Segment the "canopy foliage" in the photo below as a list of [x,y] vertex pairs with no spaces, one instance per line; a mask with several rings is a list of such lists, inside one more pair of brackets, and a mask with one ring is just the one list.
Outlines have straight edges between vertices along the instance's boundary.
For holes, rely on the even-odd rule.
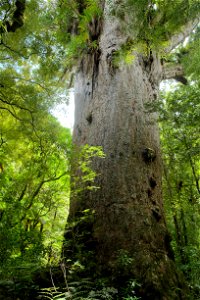
[[[67,90],[60,80],[61,72],[61,60],[63,56],[63,49],[61,45],[55,43],[55,39],[47,29],[50,21],[46,2],[42,3],[37,1],[3,1],[0,5],[0,33],[1,37],[0,48],[0,114],[1,118],[0,135],[0,181],[1,185],[0,200],[0,218],[1,222],[0,231],[1,241],[0,252],[1,268],[0,272],[3,277],[11,276],[25,267],[36,268],[49,261],[52,257],[58,261],[62,240],[62,233],[64,229],[68,206],[69,192],[69,174],[70,166],[69,162],[71,150],[71,135],[69,130],[62,127],[50,113],[54,106],[61,102],[67,102]],[[45,31],[40,31],[42,26]]]

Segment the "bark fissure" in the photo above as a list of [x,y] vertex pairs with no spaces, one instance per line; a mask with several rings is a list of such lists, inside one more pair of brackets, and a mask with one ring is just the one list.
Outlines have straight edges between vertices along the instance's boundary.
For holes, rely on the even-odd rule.
[[93,93],[95,88],[95,84],[97,84],[98,80],[99,65],[100,61],[100,57],[101,53],[100,54],[100,49],[97,49],[93,55],[93,66],[92,81],[92,96],[93,98]]

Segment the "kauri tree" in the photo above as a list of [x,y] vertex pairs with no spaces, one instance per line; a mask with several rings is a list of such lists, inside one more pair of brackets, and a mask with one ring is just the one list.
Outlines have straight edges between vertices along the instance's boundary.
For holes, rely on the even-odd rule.
[[[7,0],[0,3],[1,67],[8,67],[11,86],[23,81],[38,84],[39,91],[46,84],[50,90],[76,65],[75,87],[76,115],[73,140],[78,147],[83,145],[102,146],[106,157],[102,158],[93,158],[93,167],[97,174],[95,183],[85,189],[81,187],[79,194],[72,191],[68,228],[66,232],[63,253],[67,264],[74,266],[69,271],[78,270],[75,275],[92,277],[97,282],[107,280],[109,285],[117,287],[119,291],[118,298],[123,300],[128,281],[138,282],[137,294],[144,299],[187,299],[184,281],[175,266],[170,245],[170,238],[166,225],[163,209],[161,181],[162,174],[159,136],[156,111],[148,109],[157,102],[160,81],[165,79],[174,78],[184,84],[188,83],[179,60],[170,60],[170,54],[198,25],[199,0],[77,0],[43,1]],[[9,87],[0,82],[2,110],[11,117],[23,117],[31,113],[15,98],[9,97],[7,102],[4,92]],[[72,185],[77,192],[77,176],[84,176],[87,168],[77,169],[77,163],[72,163]],[[44,178],[35,179],[46,183],[49,177],[44,174]],[[26,101],[36,105],[30,96]],[[32,201],[27,194],[27,201]],[[5,147],[4,137],[1,141]],[[20,96],[24,98],[24,92]]]
[[[71,226],[66,233],[65,258],[74,262],[78,260],[83,267],[82,275],[98,278],[108,278],[114,285],[122,287],[127,280],[133,279],[139,283],[138,294],[144,299],[187,299],[187,292],[184,292],[184,283],[174,264],[163,208],[161,183],[162,173],[159,135],[156,112],[147,108],[157,101],[160,82],[164,79],[174,78],[184,83],[183,69],[179,62],[169,63],[168,56],[193,30],[198,24],[199,1],[138,0],[100,1],[76,1],[60,1],[61,16],[60,21],[61,29],[66,32],[67,26],[67,51],[70,61],[69,65],[78,64],[75,79],[75,120],[73,140],[76,145],[81,146],[86,144],[103,147],[106,156],[105,159],[94,159],[93,166],[98,174],[96,181],[97,190],[88,190],[71,199],[70,212],[68,221]],[[84,217],[86,210],[92,212],[89,218]],[[74,170],[74,175],[78,174],[78,170]]]

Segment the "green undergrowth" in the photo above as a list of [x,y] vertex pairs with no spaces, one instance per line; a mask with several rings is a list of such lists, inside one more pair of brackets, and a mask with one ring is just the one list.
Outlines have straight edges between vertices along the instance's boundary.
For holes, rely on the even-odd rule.
[[142,298],[135,296],[135,289],[137,285],[135,281],[130,281],[127,286],[123,291],[123,293],[119,292],[120,288],[111,287],[109,286],[103,285],[103,282],[99,282],[95,285],[93,281],[89,279],[83,279],[80,281],[76,281],[68,283],[66,287],[62,289],[55,286],[53,287],[41,289],[39,293],[38,299],[45,300],[45,299],[54,300],[69,300],[67,299],[76,300],[104,300],[102,299],[109,300],[138,300]]

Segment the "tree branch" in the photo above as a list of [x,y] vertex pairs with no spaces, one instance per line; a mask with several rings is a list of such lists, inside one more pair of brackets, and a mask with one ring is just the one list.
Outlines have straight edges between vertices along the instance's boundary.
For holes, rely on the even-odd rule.
[[187,85],[187,80],[184,76],[184,72],[183,67],[179,64],[174,64],[172,65],[164,65],[163,68],[163,75],[162,79],[164,80],[171,79],[175,79],[175,80],[180,82],[185,85]]
[[[35,112],[34,111],[22,106],[17,104],[17,103],[12,102],[8,102],[8,101],[1,98],[0,97],[0,101],[5,104],[9,105],[9,106],[18,108],[19,109],[27,111],[31,114]],[[4,96],[5,96],[3,93],[1,94]]]
[[20,118],[8,108],[4,107],[1,107],[0,105],[0,110],[5,110],[9,112],[13,117],[19,121],[22,121],[22,119]]
[[63,177],[64,176],[68,174],[68,172],[65,172],[63,173],[57,177],[52,177],[46,180],[44,180],[44,184],[45,183],[53,181],[56,181]]
[[[63,176],[67,175],[67,172],[65,172],[60,175],[56,177],[54,177],[44,180],[41,181],[38,186],[34,192],[32,196],[29,204],[25,209],[26,212],[28,210],[32,207],[34,200],[39,193],[44,184],[49,182],[56,181],[63,177]],[[25,216],[21,217],[24,218],[24,217]],[[22,222],[22,219],[21,220]]]
[[181,28],[181,32],[175,34],[170,38],[169,43],[169,47],[168,45],[165,49],[165,52],[168,53],[170,52],[186,39],[191,33],[199,24],[200,20],[200,16],[198,16],[195,20],[191,20],[185,25]]
[[2,41],[4,40],[1,40],[0,45],[1,45],[10,51],[18,55],[19,56],[25,58],[23,59],[27,59],[30,58],[23,55],[23,54],[16,50],[11,48],[11,47],[7,45]]
[[20,202],[23,198],[25,194],[27,188],[27,184],[26,183],[17,201]]

